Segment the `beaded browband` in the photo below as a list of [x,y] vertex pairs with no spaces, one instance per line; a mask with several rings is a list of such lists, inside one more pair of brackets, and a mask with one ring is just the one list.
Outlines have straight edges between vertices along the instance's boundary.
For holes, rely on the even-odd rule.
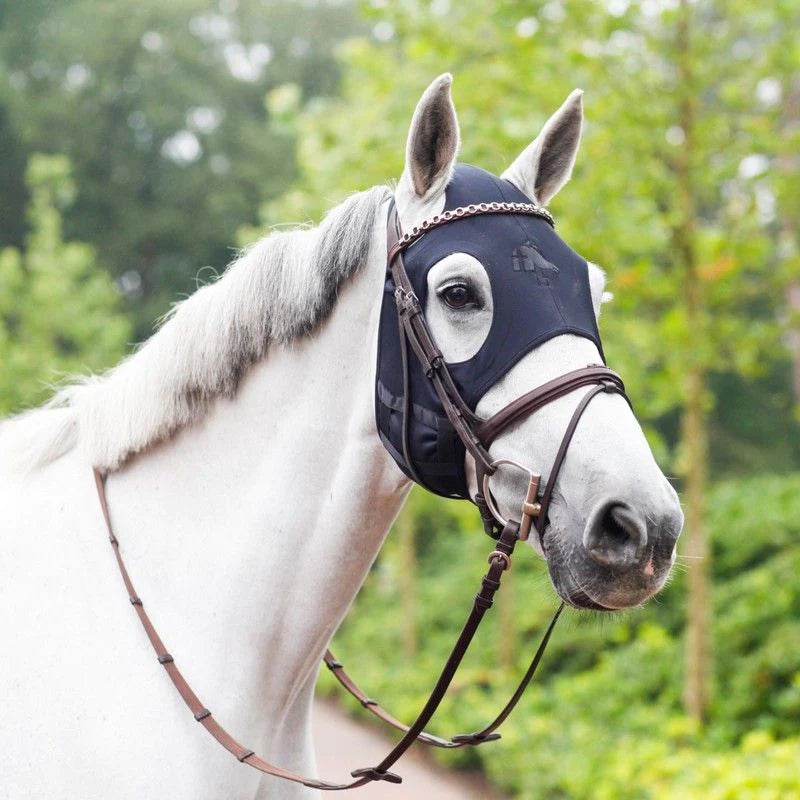
[[470,205],[444,211],[425,220],[403,235],[393,246],[389,252],[388,259],[390,264],[396,252],[404,250],[429,231],[456,220],[476,216],[490,214],[518,214],[538,217],[544,219],[555,229],[554,218],[547,209],[533,203],[505,202],[490,202]]

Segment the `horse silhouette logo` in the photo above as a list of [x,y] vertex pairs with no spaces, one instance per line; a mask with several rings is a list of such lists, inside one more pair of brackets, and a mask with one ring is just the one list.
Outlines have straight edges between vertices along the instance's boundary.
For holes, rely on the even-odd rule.
[[515,249],[512,255],[513,268],[515,272],[534,272],[539,285],[545,287],[551,287],[550,277],[559,273],[559,268],[543,257],[534,244],[528,241],[522,244]]

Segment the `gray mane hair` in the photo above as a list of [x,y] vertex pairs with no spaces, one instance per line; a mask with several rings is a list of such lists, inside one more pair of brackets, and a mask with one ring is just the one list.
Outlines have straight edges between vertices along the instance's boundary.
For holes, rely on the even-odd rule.
[[103,375],[84,378],[60,390],[44,408],[26,412],[0,425],[0,434],[10,434],[10,444],[27,462],[18,466],[31,468],[48,463],[79,444],[96,468],[115,471],[129,458],[204,416],[215,397],[232,397],[246,371],[267,352],[271,343],[282,344],[311,333],[333,310],[340,286],[366,264],[378,210],[390,194],[388,187],[379,186],[353,195],[329,212],[318,227],[273,232],[243,251],[229,266],[220,279],[198,290],[167,313],[156,332],[139,349]]

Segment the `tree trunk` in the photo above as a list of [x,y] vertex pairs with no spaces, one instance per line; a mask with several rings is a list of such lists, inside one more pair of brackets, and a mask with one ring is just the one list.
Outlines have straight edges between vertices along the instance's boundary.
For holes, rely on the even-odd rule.
[[398,519],[397,523],[400,557],[400,583],[402,618],[402,637],[403,649],[406,655],[411,656],[416,655],[417,647],[416,612],[415,605],[416,569],[415,530],[414,518],[411,512],[411,508],[407,506]]
[[[705,499],[707,483],[708,436],[707,427],[707,366],[704,362],[705,319],[706,315],[704,289],[698,270],[696,247],[696,196],[693,178],[694,141],[696,117],[696,88],[693,80],[691,41],[691,9],[687,0],[681,0],[677,26],[677,62],[679,77],[678,96],[679,116],[685,139],[676,161],[679,213],[673,241],[685,276],[683,284],[686,319],[690,340],[687,344],[685,359],[687,376],[685,405],[682,423],[682,452],[686,492],[685,497],[686,523],[685,554],[688,559],[688,589],[686,671],[684,693],[685,711],[700,722],[707,718],[710,700],[709,678],[711,665],[710,629],[709,553],[705,523]],[[691,348],[691,340],[700,341],[700,348]]]
[[[794,278],[786,286],[786,300],[789,317],[787,343],[792,365],[792,382],[795,404],[800,406],[800,279]],[[798,239],[797,222],[797,197],[783,196],[780,200],[783,210],[777,245],[779,259],[788,258],[797,261],[797,243]],[[781,111],[779,123],[779,142],[790,142],[790,132],[800,126],[800,79],[795,78],[787,65],[787,71],[793,77],[786,80],[785,97]],[[776,166],[788,186],[795,186],[797,181],[798,163],[797,155],[794,146],[781,144]],[[785,45],[789,46],[788,37]]]
[[710,622],[709,552],[705,522],[705,500],[707,477],[707,421],[704,407],[706,390],[704,373],[700,367],[693,367],[688,375],[686,404],[683,421],[683,440],[686,476],[685,508],[687,529],[684,550],[688,563],[688,586],[686,660],[686,671],[684,691],[684,707],[689,715],[701,722],[707,719],[710,700],[709,680],[711,667]]
[[800,406],[800,281],[796,280],[789,284],[786,291],[787,304],[790,316],[788,340],[788,346],[792,364],[792,379],[795,405]]

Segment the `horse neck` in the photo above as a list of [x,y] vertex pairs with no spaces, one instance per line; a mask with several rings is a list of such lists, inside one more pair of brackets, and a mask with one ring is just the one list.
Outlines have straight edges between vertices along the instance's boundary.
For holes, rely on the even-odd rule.
[[265,757],[276,752],[266,744],[302,693],[308,701],[320,656],[346,612],[406,495],[408,484],[381,445],[375,430],[373,403],[375,352],[384,267],[378,254],[341,291],[335,310],[313,337],[274,349],[247,375],[233,401],[219,401],[205,419],[108,477],[108,495],[113,521],[138,592],[144,598],[170,651],[187,670],[198,690],[214,697],[202,698],[244,736],[265,742]]

